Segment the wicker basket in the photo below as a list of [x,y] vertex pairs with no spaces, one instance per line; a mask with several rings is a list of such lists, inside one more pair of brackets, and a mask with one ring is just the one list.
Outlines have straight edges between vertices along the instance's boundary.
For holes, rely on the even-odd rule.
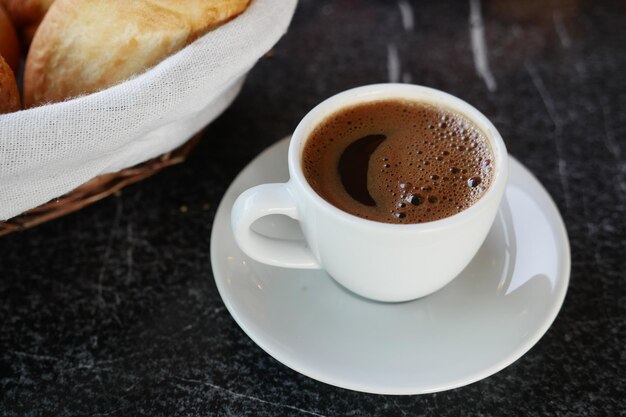
[[[5,156],[0,174],[0,219],[23,213],[0,223],[0,236],[37,225],[80,209],[113,193],[128,185],[152,175],[164,168],[184,161],[198,137],[171,151],[194,132],[209,124],[225,110],[237,96],[247,74],[264,54],[274,46],[287,30],[298,0],[255,0],[239,17],[196,40],[190,45],[145,72],[100,92],[64,102],[13,113],[0,119],[0,137],[10,139],[0,141],[0,155]],[[128,168],[124,167],[158,154],[164,155]],[[119,170],[87,181],[94,173]],[[175,142],[171,140],[173,135],[180,135]],[[86,182],[69,192],[74,185]],[[51,200],[33,209],[32,206]]]
[[117,172],[101,175],[80,186],[69,193],[30,210],[20,215],[0,223],[0,236],[32,227],[71,213],[100,200],[131,184],[140,181],[157,173],[167,167],[184,162],[191,151],[203,135],[199,133],[178,148],[159,157],[147,161],[133,167],[127,168]]

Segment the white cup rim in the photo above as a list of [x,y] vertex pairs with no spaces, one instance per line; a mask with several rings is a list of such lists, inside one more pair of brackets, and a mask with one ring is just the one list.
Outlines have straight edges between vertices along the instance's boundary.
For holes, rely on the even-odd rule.
[[[362,227],[392,230],[396,233],[423,231],[434,231],[448,228],[470,220],[479,212],[491,205],[493,200],[499,200],[508,180],[508,156],[505,144],[495,126],[478,110],[468,103],[452,95],[436,89],[418,85],[394,83],[368,85],[347,90],[326,99],[311,110],[297,126],[290,141],[288,157],[290,178],[289,182],[291,186],[296,185],[306,194],[308,201],[325,211],[342,218],[343,221]],[[460,212],[444,218],[424,223],[386,223],[359,217],[336,207],[321,197],[310,185],[304,175],[301,162],[304,143],[314,128],[326,118],[342,108],[361,103],[395,98],[412,101],[424,101],[438,105],[465,116],[476,124],[489,140],[495,161],[494,180],[478,201]]]

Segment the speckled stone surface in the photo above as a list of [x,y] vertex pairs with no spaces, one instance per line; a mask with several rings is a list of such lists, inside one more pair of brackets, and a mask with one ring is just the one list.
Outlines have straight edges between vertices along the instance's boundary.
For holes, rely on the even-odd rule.
[[[626,252],[626,2],[516,0],[415,2],[301,0],[289,32],[276,47],[272,57],[264,59],[253,69],[237,102],[209,127],[190,160],[66,218],[0,239],[0,416],[127,416],[280,416],[446,416],[609,416],[626,415]],[[562,310],[547,334],[522,358],[504,370],[470,386],[436,394],[404,397],[368,395],[328,386],[294,372],[268,356],[243,333],[226,310],[213,283],[209,253],[211,226],[219,200],[237,173],[264,148],[291,132],[304,114],[322,99],[350,87],[389,80],[410,81],[448,91],[472,103],[496,124],[512,153],[540,179],[560,208],[571,240],[572,271],[570,288]]]

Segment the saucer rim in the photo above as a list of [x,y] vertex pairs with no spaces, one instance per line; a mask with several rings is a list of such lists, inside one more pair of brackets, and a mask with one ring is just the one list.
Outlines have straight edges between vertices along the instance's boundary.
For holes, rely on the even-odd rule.
[[[226,276],[219,259],[217,259],[216,224],[223,216],[229,225],[230,213],[221,213],[227,210],[225,198],[231,191],[232,187],[240,181],[248,169],[264,157],[289,141],[290,135],[267,147],[247,164],[241,170],[232,181],[224,193],[216,211],[212,225],[210,240],[210,255],[213,278],[221,298],[228,311],[238,325],[253,342],[269,355],[280,363],[301,374],[323,383],[349,390],[371,394],[386,395],[418,395],[444,391],[472,384],[493,375],[517,361],[529,351],[547,332],[555,320],[565,300],[571,275],[571,250],[566,227],[558,207],[549,193],[537,178],[517,159],[509,155],[510,173],[518,168],[535,182],[539,194],[534,195],[534,199],[543,198],[546,203],[543,210],[553,211],[554,217],[550,222],[553,227],[553,232],[560,243],[558,251],[562,261],[558,263],[563,272],[559,277],[555,291],[551,308],[547,310],[542,324],[536,328],[526,342],[511,350],[511,354],[478,372],[458,378],[446,384],[441,384],[428,389],[405,387],[386,388],[369,384],[359,384],[354,381],[329,376],[314,369],[304,362],[293,359],[291,355],[283,353],[272,347],[270,342],[266,341],[261,334],[252,330],[240,316],[229,297],[225,297],[226,289],[218,276]],[[556,224],[551,221],[556,219]]]

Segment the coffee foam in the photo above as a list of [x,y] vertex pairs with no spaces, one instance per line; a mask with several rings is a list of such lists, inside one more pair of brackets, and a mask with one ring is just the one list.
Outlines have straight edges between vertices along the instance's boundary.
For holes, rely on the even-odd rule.
[[[363,218],[390,223],[421,223],[445,218],[466,209],[476,202],[491,185],[494,170],[493,154],[484,133],[472,122],[463,115],[426,103],[396,100],[385,100],[348,107],[330,116],[313,131],[306,143],[302,158],[304,174],[313,189],[328,202],[345,211]],[[368,155],[367,189],[376,205],[367,205],[357,201],[345,187],[338,168],[341,157],[348,146],[368,136],[382,135],[386,138]]]

